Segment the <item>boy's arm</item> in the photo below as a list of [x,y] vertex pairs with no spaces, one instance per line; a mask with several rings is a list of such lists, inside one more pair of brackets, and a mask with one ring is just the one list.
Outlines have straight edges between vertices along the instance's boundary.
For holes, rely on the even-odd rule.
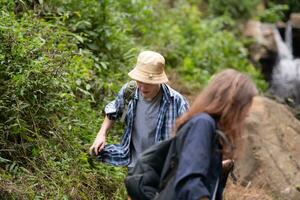
[[105,145],[106,139],[106,138],[108,131],[112,126],[114,121],[109,119],[107,116],[106,116],[98,133],[94,141],[94,142],[90,148],[90,154],[93,155],[98,155],[99,152],[101,152]]
[[125,97],[128,86],[130,82],[124,85],[118,93],[118,94],[115,100],[106,105],[105,110],[105,114],[106,114],[105,118],[97,135],[94,141],[94,142],[90,148],[90,154],[93,155],[98,155],[100,151],[101,152],[105,145],[106,139],[107,134],[109,130],[113,125],[113,122],[121,117],[124,111],[125,106],[126,102],[125,101]]

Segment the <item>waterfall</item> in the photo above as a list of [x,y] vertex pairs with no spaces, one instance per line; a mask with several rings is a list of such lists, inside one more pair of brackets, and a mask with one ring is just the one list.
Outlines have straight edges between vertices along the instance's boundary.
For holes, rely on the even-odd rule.
[[270,89],[272,93],[284,99],[288,98],[293,100],[295,104],[300,105],[300,59],[294,59],[292,53],[292,28],[290,22],[288,22],[285,33],[285,43],[282,39],[277,28],[273,30],[274,36],[278,51],[278,59],[273,69],[272,78]]
[[285,32],[285,42],[287,46],[287,47],[289,50],[291,54],[291,56],[293,56],[292,53],[293,53],[292,44],[293,40],[292,42],[292,26],[290,20],[289,22],[288,20],[287,25]]

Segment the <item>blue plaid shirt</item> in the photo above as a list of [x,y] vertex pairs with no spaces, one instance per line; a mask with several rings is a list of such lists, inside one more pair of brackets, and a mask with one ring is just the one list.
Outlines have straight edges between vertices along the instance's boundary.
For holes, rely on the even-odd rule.
[[[185,112],[188,108],[188,103],[184,97],[166,84],[162,84],[162,90],[163,94],[159,110],[158,118],[155,135],[155,144],[166,139],[170,138],[175,122],[176,118]],[[97,158],[98,160],[118,166],[126,166],[130,164],[131,153],[130,150],[131,137],[133,129],[136,108],[139,97],[139,92],[138,87],[135,91],[134,98],[129,101],[126,115],[125,120],[126,127],[123,135],[120,144],[110,144],[106,145]],[[108,104],[105,108],[105,112],[110,120],[115,120],[120,119],[125,109],[124,93],[128,83],[126,83],[119,92],[117,98],[113,101]]]

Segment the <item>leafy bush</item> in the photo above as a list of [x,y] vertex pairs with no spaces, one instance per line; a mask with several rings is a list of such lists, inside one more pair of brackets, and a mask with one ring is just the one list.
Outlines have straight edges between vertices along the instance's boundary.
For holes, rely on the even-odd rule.
[[[151,28],[143,27],[143,29],[146,29],[145,33],[141,38],[141,42],[153,49],[157,49],[163,53],[166,57],[167,64],[173,68],[177,73],[181,75],[179,79],[183,84],[187,84],[189,88],[193,87],[196,89],[205,84],[213,74],[225,68],[232,68],[249,73],[254,79],[261,89],[266,89],[266,84],[262,79],[260,74],[248,60],[248,54],[247,50],[244,46],[244,42],[242,37],[237,36],[236,26],[235,22],[232,18],[225,16],[204,19],[196,4],[188,4],[183,1],[179,1],[174,8],[152,9],[163,12],[152,16],[154,22],[156,21],[157,26],[151,26]],[[168,9],[168,15],[163,11]]]
[[229,0],[225,1],[221,0],[207,0],[208,7],[213,14],[218,15],[227,15],[232,17],[235,19],[247,19],[251,17],[255,13],[257,5],[261,2],[258,0],[241,0],[243,1],[237,0]]
[[270,2],[268,8],[263,11],[258,15],[258,19],[263,22],[275,23],[279,21],[284,20],[285,16],[285,12],[289,9],[288,5],[284,4],[275,4]]
[[[86,50],[78,49],[78,38],[59,24],[59,20],[55,23],[49,23],[35,17],[31,12],[25,13],[18,19],[12,12],[2,9],[0,20],[0,38],[1,42],[0,51],[0,127],[1,133],[0,142],[1,146],[0,159],[0,193],[9,198],[73,198],[77,199],[104,198],[108,196],[115,196],[117,200],[124,191],[121,184],[125,174],[124,170],[104,165],[95,166],[86,153],[88,145],[101,121],[100,112],[91,108],[99,103],[96,107],[101,107],[105,94],[115,92],[116,88],[100,82],[106,79],[105,74],[99,75],[104,68],[95,64],[93,55]],[[101,92],[100,97],[95,96]],[[11,184],[10,188],[4,187]],[[100,188],[96,190],[100,182]]]
[[[213,18],[203,19],[202,14],[198,9],[199,3],[196,1],[177,1],[171,9],[168,4],[158,1],[137,1],[124,0],[117,2],[110,0],[99,1],[95,0],[91,1],[82,1],[78,2],[74,0],[72,1],[51,1],[51,3],[41,5],[44,15],[48,16],[52,15],[59,16],[67,26],[70,31],[75,32],[80,39],[80,46],[87,48],[93,52],[94,62],[98,65],[116,72],[128,71],[130,66],[133,66],[137,52],[142,49],[152,49],[161,52],[166,58],[167,64],[177,72],[183,74],[182,82],[194,80],[195,88],[199,88],[199,85],[203,85],[215,72],[221,69],[230,67],[249,72],[253,75],[260,88],[264,89],[266,87],[259,74],[248,61],[247,56],[247,51],[244,47],[243,40],[234,33],[237,26],[232,18],[224,16]],[[241,9],[241,13],[245,14],[242,8],[255,10],[254,7],[259,3],[256,1],[241,2],[233,1],[225,3],[228,7],[233,9],[236,7]],[[220,7],[221,10],[227,7],[221,6],[222,2],[216,1],[208,2],[210,6]],[[101,73],[108,73],[108,70],[102,70]],[[115,75],[122,77],[121,73]]]
[[270,7],[275,6],[273,5],[282,6],[287,6],[288,8],[284,13],[286,14],[286,18],[288,18],[290,13],[293,13],[300,12],[300,2],[297,0],[270,0]]

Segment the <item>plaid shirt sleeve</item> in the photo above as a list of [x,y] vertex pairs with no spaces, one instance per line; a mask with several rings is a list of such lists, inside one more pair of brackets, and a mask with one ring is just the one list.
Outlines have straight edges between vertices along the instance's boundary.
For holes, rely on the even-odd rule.
[[181,116],[181,115],[187,111],[189,107],[189,104],[185,97],[181,96],[183,95],[178,95],[178,108],[177,113],[178,113],[177,117]]
[[124,99],[124,95],[125,89],[127,86],[127,82],[121,89],[118,93],[117,97],[112,101],[105,106],[105,113],[110,120],[116,120],[120,118],[121,117],[124,110],[125,104]]

